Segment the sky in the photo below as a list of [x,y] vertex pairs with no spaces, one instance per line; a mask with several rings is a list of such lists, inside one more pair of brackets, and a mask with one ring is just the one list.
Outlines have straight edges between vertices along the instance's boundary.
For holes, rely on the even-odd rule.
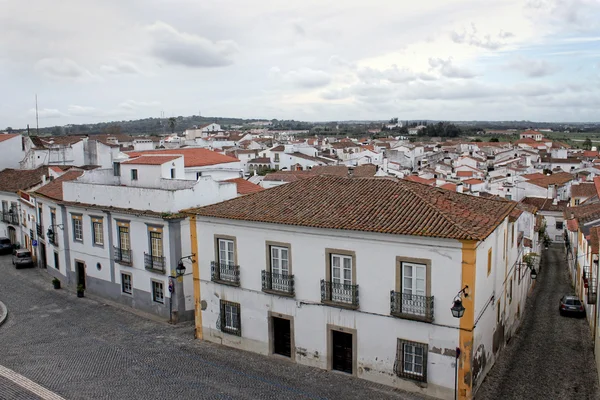
[[40,127],[153,117],[189,115],[317,121],[390,119],[483,120],[513,120],[591,122],[600,120],[600,0],[336,0],[0,0],[0,87],[3,97],[0,107],[0,128],[35,126],[35,94],[38,98]]

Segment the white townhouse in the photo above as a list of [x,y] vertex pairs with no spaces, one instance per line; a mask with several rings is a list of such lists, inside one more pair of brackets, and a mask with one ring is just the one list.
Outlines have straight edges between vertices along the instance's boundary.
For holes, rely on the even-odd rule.
[[[263,354],[285,357],[294,362],[323,369],[341,371],[368,380],[441,398],[454,398],[456,367],[459,399],[471,399],[498,356],[497,336],[503,338],[513,301],[507,285],[516,265],[514,245],[518,239],[514,222],[509,219],[516,206],[515,202],[474,197],[395,178],[352,178],[323,175],[297,181],[222,203],[186,211],[190,216],[190,242],[197,257],[194,264],[194,290],[196,309],[196,336],[205,340]],[[461,319],[453,317],[451,308],[459,298],[465,310]],[[520,284],[530,285],[531,280],[514,281],[512,291]]]
[[18,168],[25,155],[25,138],[20,134],[0,134],[0,153],[2,156],[0,159],[0,170],[8,168]]
[[36,225],[36,221],[31,218],[27,212],[32,206],[31,199],[29,193],[47,182],[50,176],[47,165],[31,170],[7,169],[0,171],[0,197],[1,207],[0,230],[0,237],[8,237],[13,244],[17,244],[23,248],[32,249],[32,240],[35,236]]
[[236,197],[238,193],[236,182],[217,182],[209,176],[185,181],[184,157],[180,155],[152,155],[140,155],[120,164],[118,169],[98,169],[91,171],[70,171],[34,192],[44,235],[38,238],[41,267],[47,266],[49,273],[69,285],[83,285],[87,292],[174,321],[193,318],[193,295],[190,273],[181,278],[172,278],[179,263],[183,262],[191,272],[192,254],[183,251],[184,243],[189,239],[188,228],[184,236],[185,217],[179,210],[218,202]]
[[[143,155],[179,155],[184,157],[184,168],[183,175],[176,178],[178,179],[195,180],[201,177],[210,177],[217,181],[237,178],[243,176],[243,169],[242,164],[239,159],[203,148],[180,148],[176,149],[170,149],[147,151],[134,151],[124,153],[130,157],[137,157]],[[118,168],[115,164],[114,168]]]
[[270,164],[277,170],[304,170],[309,169],[315,166],[320,166],[334,164],[335,160],[319,156],[316,148],[309,146],[305,144],[299,145],[285,144],[287,145],[279,145],[270,149],[267,153],[270,153]]

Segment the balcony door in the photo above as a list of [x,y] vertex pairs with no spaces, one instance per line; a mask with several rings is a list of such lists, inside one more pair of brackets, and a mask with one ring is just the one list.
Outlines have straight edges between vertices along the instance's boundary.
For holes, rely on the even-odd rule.
[[[402,294],[405,301],[403,301],[403,312],[415,315],[425,315],[425,309],[417,306],[426,295],[426,285],[427,279],[426,274],[427,270],[426,265],[406,262],[402,262]],[[406,301],[410,299],[413,301]]]
[[351,289],[350,285],[352,285],[352,256],[333,254],[331,256],[331,277],[332,287],[331,300],[335,302],[341,302],[350,303],[352,302]]

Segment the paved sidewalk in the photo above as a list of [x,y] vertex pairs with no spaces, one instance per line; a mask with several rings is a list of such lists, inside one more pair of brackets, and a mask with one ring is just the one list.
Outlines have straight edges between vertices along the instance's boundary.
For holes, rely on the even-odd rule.
[[523,323],[518,332],[511,340],[476,394],[476,400],[490,399],[515,400],[527,399],[552,400],[600,399],[591,330],[585,319],[561,317],[558,310],[560,298],[565,294],[573,293],[564,261],[564,248],[560,245],[553,245],[544,254],[543,264],[533,292],[528,301]]
[[344,375],[298,365],[282,359],[258,355],[200,341],[193,339],[193,326],[190,322],[173,326],[165,322],[156,322],[118,308],[108,306],[88,298],[79,299],[70,291],[52,289],[51,278],[43,271],[35,269],[14,270],[10,264],[10,260],[0,257],[0,299],[10,308],[10,317],[0,329],[0,363],[67,399],[226,399],[425,399],[420,395],[403,392]]
[[0,325],[2,325],[6,320],[8,316],[8,311],[6,305],[2,302],[0,300]]

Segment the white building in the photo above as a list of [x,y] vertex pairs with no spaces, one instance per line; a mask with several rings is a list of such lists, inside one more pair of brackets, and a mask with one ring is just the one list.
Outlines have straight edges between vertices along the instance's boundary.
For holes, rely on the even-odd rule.
[[[473,197],[390,178],[349,178],[324,175],[294,182],[230,201],[189,211],[192,251],[198,255],[194,268],[197,338],[267,355],[278,354],[305,365],[344,372],[376,382],[441,398],[453,398],[455,385],[456,347],[461,349],[458,364],[458,391],[461,399],[470,399],[494,363],[499,348],[494,340],[506,327],[514,299],[506,295],[517,260],[512,254],[517,238],[514,220],[508,220],[517,203]],[[461,289],[469,295],[461,297],[466,311],[461,319],[453,318],[450,307]],[[513,286],[526,293],[519,285],[530,285],[530,279],[519,279]]]
[[0,159],[0,170],[8,168],[19,168],[21,162],[25,155],[25,147],[24,140],[25,140],[21,134],[0,134],[0,153],[2,156]]

